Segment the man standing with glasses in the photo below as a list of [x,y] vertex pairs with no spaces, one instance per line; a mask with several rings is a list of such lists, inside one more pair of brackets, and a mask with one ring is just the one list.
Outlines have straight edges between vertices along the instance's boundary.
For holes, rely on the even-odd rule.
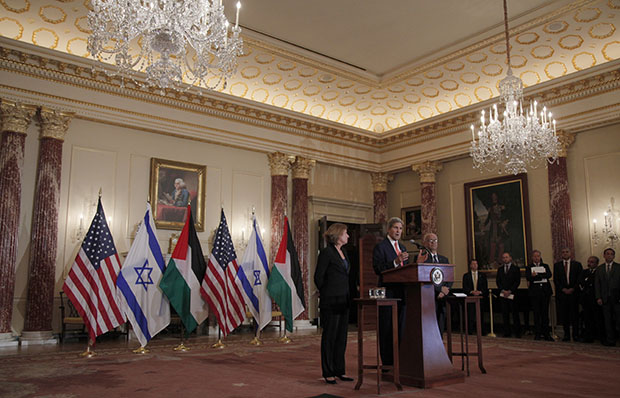
[[[432,233],[426,233],[423,238],[423,245],[428,250],[422,250],[416,257],[415,263],[430,263],[449,264],[448,258],[442,255],[438,254],[438,239],[436,234]],[[442,334],[445,329],[446,310],[445,309],[445,298],[450,292],[453,282],[448,282],[444,281],[438,285],[434,285],[435,291],[435,298],[436,312],[439,329]]]

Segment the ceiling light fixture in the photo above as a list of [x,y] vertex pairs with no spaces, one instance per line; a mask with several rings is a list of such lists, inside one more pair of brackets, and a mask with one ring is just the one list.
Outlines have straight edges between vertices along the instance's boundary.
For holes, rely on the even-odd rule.
[[483,170],[494,171],[500,174],[517,174],[541,166],[547,162],[552,163],[557,159],[560,146],[556,134],[556,126],[551,114],[545,106],[539,112],[537,101],[532,101],[529,107],[523,111],[523,84],[521,79],[513,75],[510,62],[510,50],[506,0],[504,0],[504,20],[508,69],[507,76],[499,82],[500,101],[504,106],[503,116],[500,121],[497,105],[493,105],[486,117],[484,109],[482,113],[480,130],[476,132],[473,124],[471,127],[472,137],[470,152],[474,167]]
[[[92,10],[88,15],[88,22],[92,32],[88,39],[88,50],[95,59],[115,65],[115,71],[106,71],[111,75],[120,75],[122,86],[127,78],[141,86],[148,85],[164,89],[169,88],[179,91],[185,91],[193,87],[204,87],[213,90],[221,84],[226,88],[226,82],[236,70],[238,56],[242,55],[242,41],[240,37],[239,18],[240,1],[237,5],[235,25],[231,27],[225,15],[222,0],[92,0]],[[146,73],[146,79],[141,79],[142,73]]]

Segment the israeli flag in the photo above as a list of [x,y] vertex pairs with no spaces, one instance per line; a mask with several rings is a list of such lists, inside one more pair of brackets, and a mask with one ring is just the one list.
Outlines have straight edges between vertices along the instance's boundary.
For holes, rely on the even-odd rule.
[[166,327],[170,322],[170,305],[168,299],[159,288],[159,283],[165,270],[165,262],[157,239],[155,226],[151,211],[151,206],[147,202],[147,209],[132,245],[117,279],[117,286],[122,310],[131,324],[136,336],[142,347],[146,346],[150,339]]
[[253,229],[237,274],[242,287],[243,296],[248,307],[258,325],[258,331],[262,330],[272,319],[272,302],[267,289],[267,285],[269,277],[269,270],[268,263],[263,244],[260,236],[258,224],[255,217],[253,217]]

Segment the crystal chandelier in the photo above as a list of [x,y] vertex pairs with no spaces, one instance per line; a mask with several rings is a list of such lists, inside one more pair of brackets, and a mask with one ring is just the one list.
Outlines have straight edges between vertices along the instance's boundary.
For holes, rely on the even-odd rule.
[[523,84],[520,78],[513,75],[510,62],[510,51],[506,0],[504,0],[504,20],[508,69],[507,76],[499,82],[500,101],[505,106],[501,119],[496,104],[489,111],[488,118],[482,110],[480,130],[476,133],[474,126],[471,126],[472,136],[470,152],[474,167],[484,170],[493,171],[503,174],[515,174],[526,172],[528,168],[536,168],[548,162],[552,163],[557,159],[560,145],[556,135],[555,120],[552,119],[552,114],[544,107],[539,112],[537,101],[531,102],[529,108],[523,109]]
[[144,85],[139,77],[142,72],[146,74],[146,84],[164,89],[169,88],[183,92],[197,85],[213,90],[222,83],[225,89],[227,79],[235,72],[237,64],[236,57],[242,54],[242,41],[238,24],[240,3],[237,3],[236,20],[235,25],[231,27],[224,14],[223,0],[92,0],[92,9],[87,16],[92,33],[88,39],[88,50],[95,59],[115,65],[117,70],[107,73],[122,76],[121,85],[128,78],[140,86]]

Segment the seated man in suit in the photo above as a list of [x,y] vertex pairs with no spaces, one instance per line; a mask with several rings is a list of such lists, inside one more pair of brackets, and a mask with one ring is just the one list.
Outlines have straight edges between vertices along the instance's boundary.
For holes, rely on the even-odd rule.
[[519,267],[512,264],[512,256],[507,252],[502,253],[502,263],[497,271],[496,283],[499,290],[499,297],[503,318],[503,325],[504,337],[511,337],[510,324],[510,315],[512,312],[513,324],[513,330],[515,337],[521,338],[521,328],[518,305],[515,301],[515,297],[521,278]]
[[572,326],[573,340],[579,340],[578,316],[579,308],[577,284],[583,268],[581,263],[571,259],[571,251],[568,247],[561,250],[562,260],[554,264],[554,269],[553,273],[554,277],[555,292],[557,303],[558,320],[563,323],[564,334],[563,341],[570,341],[571,331]]
[[539,340],[543,338],[548,341],[554,341],[550,334],[549,319],[549,303],[552,292],[550,280],[552,274],[548,265],[542,262],[541,252],[535,249],[532,253],[532,263],[526,267],[526,278],[528,282],[528,293],[534,316],[535,340]]
[[[386,238],[375,246],[373,253],[373,269],[379,278],[378,285],[386,287],[386,298],[397,298],[401,299],[398,303],[398,313],[399,341],[402,334],[402,329],[404,325],[404,318],[406,311],[405,303],[406,301],[404,285],[396,284],[383,284],[382,272],[386,270],[405,265],[408,261],[408,254],[404,245],[398,241],[402,234],[404,223],[399,217],[393,217],[388,222],[388,234]],[[381,360],[383,365],[393,365],[392,313],[391,308],[381,307],[379,315],[380,347]]]
[[[484,298],[488,297],[488,282],[485,274],[478,272],[478,263],[476,259],[472,259],[469,265],[469,272],[465,273],[462,280],[463,292],[469,296],[480,296]],[[474,304],[470,304],[468,310],[468,333],[472,334],[475,329],[475,309]],[[481,302],[481,323],[483,318],[484,308]],[[484,334],[483,329],[480,333]]]
[[608,346],[615,346],[618,332],[620,329],[620,264],[614,262],[615,254],[615,250],[611,248],[606,248],[603,254],[605,262],[597,268],[595,280],[595,292],[598,305],[602,307],[605,327],[605,339],[602,344]]
[[[426,249],[421,251],[416,257],[415,262],[418,263],[430,263],[449,264],[448,258],[442,255],[438,254],[438,239],[436,234],[432,233],[426,233],[423,238],[423,244]],[[445,321],[446,317],[445,304],[445,298],[450,292],[453,282],[447,282],[443,281],[440,285],[434,285],[435,291],[435,298],[436,312],[439,329],[442,333],[445,329]]]

